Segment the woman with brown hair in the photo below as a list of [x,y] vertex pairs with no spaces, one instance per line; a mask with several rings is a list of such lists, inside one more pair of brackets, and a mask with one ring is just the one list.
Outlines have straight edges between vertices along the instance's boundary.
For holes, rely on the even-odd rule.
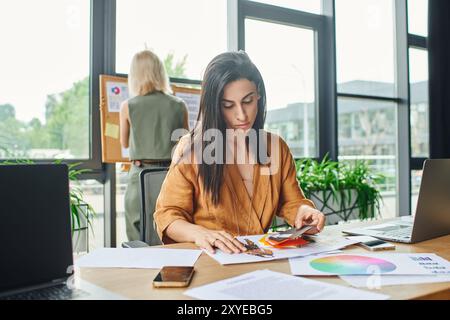
[[310,233],[317,233],[324,228],[325,216],[315,208],[314,203],[305,198],[296,179],[295,163],[287,145],[281,138],[263,130],[266,111],[266,97],[264,83],[260,73],[244,51],[224,53],[214,58],[207,67],[203,81],[198,126],[189,135],[182,138],[175,151],[174,158],[159,195],[154,216],[158,234],[164,243],[177,242],[192,242],[213,253],[215,247],[229,253],[237,253],[247,250],[235,237],[241,235],[261,234],[267,232],[275,215],[282,217],[292,226],[299,228],[304,225],[312,225],[316,227]]

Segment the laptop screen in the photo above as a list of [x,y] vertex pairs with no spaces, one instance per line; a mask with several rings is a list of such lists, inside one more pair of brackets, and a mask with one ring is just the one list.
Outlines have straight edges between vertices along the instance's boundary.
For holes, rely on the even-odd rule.
[[0,292],[31,286],[43,284],[54,280],[68,277],[67,270],[73,263],[70,221],[70,210],[68,168],[64,165],[0,165]]

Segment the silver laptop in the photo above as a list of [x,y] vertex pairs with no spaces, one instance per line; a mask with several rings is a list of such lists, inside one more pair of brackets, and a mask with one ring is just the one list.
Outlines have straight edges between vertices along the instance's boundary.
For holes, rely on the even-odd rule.
[[416,213],[414,218],[410,216],[398,218],[388,222],[355,229],[343,230],[344,233],[352,235],[367,235],[386,240],[397,242],[410,243],[414,243],[450,234],[450,159],[433,159],[424,161],[423,173],[417,205]]

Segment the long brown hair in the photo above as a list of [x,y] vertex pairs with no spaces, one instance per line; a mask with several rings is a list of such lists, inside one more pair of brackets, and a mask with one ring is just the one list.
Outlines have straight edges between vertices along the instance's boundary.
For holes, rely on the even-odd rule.
[[[252,128],[258,133],[263,129],[266,115],[266,95],[264,82],[259,71],[244,51],[230,52],[223,53],[215,57],[207,66],[202,83],[200,106],[198,117],[198,123],[200,127],[195,129],[191,133],[192,141],[199,137],[195,136],[196,132],[205,132],[210,129],[216,129],[220,130],[222,137],[226,137],[226,125],[222,111],[221,104],[225,86],[234,81],[241,79],[247,79],[255,84],[260,97],[258,101],[258,109],[255,121]],[[219,202],[219,193],[223,180],[224,165],[226,156],[226,143],[223,143],[222,162],[209,164],[202,160],[199,164],[199,176],[204,188],[211,198],[212,202],[216,207]],[[201,147],[202,156],[206,147],[216,143],[216,140],[210,141],[206,141],[202,138]],[[259,134],[257,134],[256,145],[253,147],[259,148],[262,142]],[[260,153],[256,149],[257,161],[259,163],[265,162],[260,157]]]

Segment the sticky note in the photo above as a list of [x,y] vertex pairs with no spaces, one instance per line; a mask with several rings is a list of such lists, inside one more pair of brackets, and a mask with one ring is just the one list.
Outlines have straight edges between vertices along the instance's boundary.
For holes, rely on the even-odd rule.
[[118,139],[119,137],[119,125],[118,125],[111,123],[106,123],[105,128],[105,136],[112,137],[110,138]]

